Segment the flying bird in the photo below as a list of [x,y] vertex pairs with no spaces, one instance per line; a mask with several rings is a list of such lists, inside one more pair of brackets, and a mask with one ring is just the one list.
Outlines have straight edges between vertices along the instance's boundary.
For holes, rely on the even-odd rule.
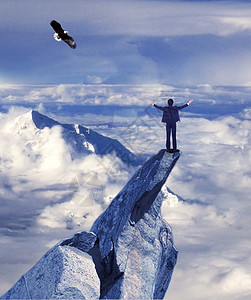
[[50,23],[50,24],[55,31],[54,36],[55,40],[59,41],[63,40],[66,43],[72,48],[75,49],[77,45],[72,37],[68,35],[68,31],[64,31],[61,26],[61,24],[54,20],[53,19]]

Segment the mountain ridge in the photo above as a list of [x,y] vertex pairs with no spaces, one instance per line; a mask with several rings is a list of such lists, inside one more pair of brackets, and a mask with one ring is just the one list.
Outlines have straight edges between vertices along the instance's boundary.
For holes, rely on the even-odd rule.
[[82,154],[95,153],[98,155],[103,156],[107,154],[114,154],[118,157],[125,163],[128,165],[140,165],[142,162],[136,155],[131,152],[125,147],[116,139],[111,138],[103,135],[93,130],[78,124],[64,124],[57,121],[47,116],[42,114],[35,110],[32,110],[27,113],[18,117],[13,127],[18,131],[26,129],[32,124],[36,128],[34,129],[43,130],[46,128],[50,129],[56,126],[60,126],[62,133],[62,138],[71,146],[72,150],[72,157],[75,158]]

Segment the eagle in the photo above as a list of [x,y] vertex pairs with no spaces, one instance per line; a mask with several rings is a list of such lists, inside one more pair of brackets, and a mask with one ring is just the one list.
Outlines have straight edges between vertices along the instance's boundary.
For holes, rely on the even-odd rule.
[[66,43],[73,49],[75,49],[77,45],[72,37],[68,35],[68,31],[64,31],[61,26],[61,24],[54,20],[53,19],[50,23],[50,24],[54,30],[55,31],[54,36],[55,40],[59,41],[63,40]]

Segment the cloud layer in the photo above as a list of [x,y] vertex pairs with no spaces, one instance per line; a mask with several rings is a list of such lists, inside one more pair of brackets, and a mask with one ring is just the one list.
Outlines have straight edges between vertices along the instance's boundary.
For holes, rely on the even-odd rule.
[[[167,182],[168,189],[164,191],[166,195],[161,212],[173,228],[175,243],[179,251],[179,258],[170,287],[167,293],[168,299],[210,299],[214,298],[227,299],[247,299],[251,296],[249,271],[250,263],[249,213],[250,207],[250,164],[251,160],[250,141],[250,112],[247,107],[241,114],[208,119],[202,116],[188,115],[192,106],[182,112],[181,121],[178,125],[178,146],[182,151],[181,157]],[[97,216],[102,212],[131,176],[134,170],[127,170],[120,161],[108,156],[101,159],[94,154],[75,160],[71,159],[71,148],[62,140],[59,126],[41,131],[33,127],[27,115],[16,118],[26,110],[20,108],[1,115],[1,138],[3,142],[0,150],[1,162],[1,239],[2,249],[0,253],[1,261],[1,291],[3,292],[9,287],[27,270],[57,241],[77,231],[89,228]],[[104,134],[119,138],[120,142],[134,152],[148,157],[158,152],[165,145],[165,129],[160,120],[162,116],[151,107],[147,108],[145,115],[113,118],[113,127],[101,125],[93,125],[94,129]]]
[[191,99],[197,100],[197,105],[191,108],[198,113],[216,113],[218,110],[218,115],[226,113],[233,113],[240,112],[250,104],[250,86],[216,86],[208,84],[204,84],[185,86],[181,86],[161,84],[129,85],[91,84],[60,84],[58,85],[0,85],[0,91],[1,103],[0,110],[7,110],[14,105],[31,107],[35,107],[40,110],[51,109],[57,110],[62,112],[64,105],[79,106],[83,109],[89,106],[109,106],[134,107],[138,106],[144,108],[148,106],[150,100],[165,105],[167,99],[172,98],[178,103],[182,103]]

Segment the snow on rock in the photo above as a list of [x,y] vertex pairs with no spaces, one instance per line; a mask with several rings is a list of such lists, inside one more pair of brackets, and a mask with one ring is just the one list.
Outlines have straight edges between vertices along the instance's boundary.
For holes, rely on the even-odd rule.
[[90,255],[73,247],[56,245],[39,260],[37,264],[24,275],[20,279],[1,299],[98,299],[100,282],[95,270],[95,266]]
[[118,157],[125,163],[128,165],[138,165],[142,163],[137,156],[132,153],[119,142],[118,140],[107,137],[83,126],[76,124],[62,124],[36,111],[32,110],[16,118],[9,131],[23,138],[27,143],[28,151],[32,147],[35,149],[41,147],[42,144],[39,138],[43,136],[43,131],[57,130],[57,134],[61,134],[62,140],[70,149],[71,158],[74,159],[93,153],[102,156],[108,154],[114,154]]
[[177,257],[178,252],[174,245],[171,229],[161,216],[160,211],[164,195],[161,189],[180,155],[179,153],[168,153],[164,149],[151,158],[138,170],[121,191],[113,200],[109,206],[94,223],[90,232],[79,232],[72,237],[64,240],[54,247],[7,292],[1,299],[75,299],[90,299],[162,299],[169,285]]

